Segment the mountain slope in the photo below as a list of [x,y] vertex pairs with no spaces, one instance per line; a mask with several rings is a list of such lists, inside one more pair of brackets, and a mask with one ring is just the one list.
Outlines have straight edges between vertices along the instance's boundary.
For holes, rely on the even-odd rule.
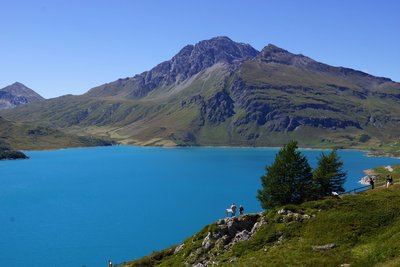
[[327,198],[323,200],[304,203],[298,206],[290,205],[278,208],[262,214],[245,215],[234,218],[222,219],[205,227],[199,232],[188,238],[181,244],[150,255],[138,260],[119,265],[124,267],[143,266],[305,266],[351,266],[357,267],[382,266],[400,266],[400,240],[399,236],[400,226],[400,185],[395,185],[387,189],[380,188],[355,195],[345,195],[343,199],[335,199]]
[[33,102],[38,101],[44,100],[44,98],[31,89],[27,87],[21,83],[16,82],[11,85],[0,89],[0,109],[6,109],[25,104]]
[[54,149],[70,147],[83,147],[98,146],[111,145],[112,142],[93,137],[83,136],[79,136],[71,134],[67,134],[58,130],[33,124],[19,123],[12,122],[0,117],[0,150],[9,149],[35,150],[42,149]]
[[376,147],[389,142],[393,142],[399,138],[400,110],[400,84],[385,78],[377,77],[358,71],[341,67],[333,67],[313,60],[303,55],[296,55],[273,45],[268,45],[259,52],[247,44],[237,43],[226,37],[218,37],[184,47],[176,56],[148,71],[130,78],[122,79],[94,88],[82,96],[65,96],[19,107],[10,111],[1,111],[2,115],[13,120],[40,123],[77,133],[103,134],[128,144],[149,145],[212,145],[267,146],[279,145],[296,138],[302,146],[315,146]]

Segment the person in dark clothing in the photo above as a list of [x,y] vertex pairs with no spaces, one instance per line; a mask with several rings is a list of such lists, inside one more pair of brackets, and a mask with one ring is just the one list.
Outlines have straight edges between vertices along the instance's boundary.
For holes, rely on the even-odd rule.
[[371,186],[371,189],[374,189],[374,186],[375,182],[373,178],[371,177],[369,177],[369,182]]
[[390,187],[388,186],[391,185],[393,184],[393,179],[391,175],[387,175],[386,184],[386,188]]
[[239,210],[239,215],[243,215],[244,211],[244,208],[241,204]]

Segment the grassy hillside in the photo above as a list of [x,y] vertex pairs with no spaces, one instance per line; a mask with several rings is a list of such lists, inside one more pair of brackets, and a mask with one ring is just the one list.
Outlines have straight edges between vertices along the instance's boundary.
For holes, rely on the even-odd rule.
[[67,134],[58,130],[33,124],[19,123],[15,123],[4,119],[0,117],[0,146],[10,149],[25,150],[55,149],[69,147],[79,147],[96,146],[111,145],[113,142],[95,137],[85,136],[80,136],[71,134]]
[[229,247],[217,246],[218,241],[214,243],[207,249],[204,241],[210,232],[213,237],[218,231],[218,224],[212,224],[205,227],[198,233],[184,241],[182,248],[177,253],[175,247],[164,250],[138,260],[127,263],[121,266],[177,266],[194,265],[200,262],[208,262],[209,266],[283,266],[400,266],[400,185],[395,185],[387,189],[382,187],[355,195],[345,195],[342,200],[328,198],[318,201],[308,202],[298,206],[290,205],[278,208],[264,213],[257,221],[266,221],[249,240],[238,242]]

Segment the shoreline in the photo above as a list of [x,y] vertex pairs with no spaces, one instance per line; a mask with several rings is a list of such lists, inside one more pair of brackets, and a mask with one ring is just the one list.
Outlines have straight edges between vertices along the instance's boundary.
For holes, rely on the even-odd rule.
[[[106,146],[90,146],[68,147],[56,148],[34,149],[30,150],[28,149],[24,150],[19,148],[19,151],[26,152],[31,152],[52,151],[72,149],[81,149],[98,148],[105,147],[122,146],[142,148],[155,148],[170,149],[193,148],[209,148],[232,149],[279,149],[283,147],[279,146],[260,146],[254,147],[256,146],[214,146],[210,145],[198,146],[148,146],[125,144],[117,144],[110,145]],[[381,153],[377,154],[369,150],[353,148],[341,148],[336,150],[358,151],[366,153],[362,155],[366,157],[389,158],[400,159],[400,156],[396,156],[391,153]],[[319,148],[299,147],[300,150],[313,150],[326,151],[333,150],[333,148]]]

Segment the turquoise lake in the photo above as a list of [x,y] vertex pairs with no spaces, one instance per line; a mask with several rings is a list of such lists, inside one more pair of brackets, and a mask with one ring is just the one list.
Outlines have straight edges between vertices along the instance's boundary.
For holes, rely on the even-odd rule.
[[[80,267],[84,265],[90,267],[106,266],[108,258],[115,263],[121,263],[181,242],[205,226],[225,216],[225,210],[233,202],[244,205],[246,212],[260,212],[261,208],[256,198],[256,192],[260,187],[260,176],[265,173],[265,165],[271,164],[278,149],[254,148],[159,148],[116,146],[82,149],[69,149],[53,151],[27,151],[30,160],[0,161],[0,265],[10,267],[33,266]],[[382,165],[400,164],[400,160],[392,158],[371,158],[363,156],[365,152],[350,150],[339,150],[347,175],[346,189],[361,187],[357,180],[364,175],[362,170]],[[313,168],[321,151],[315,150],[303,150]]]

